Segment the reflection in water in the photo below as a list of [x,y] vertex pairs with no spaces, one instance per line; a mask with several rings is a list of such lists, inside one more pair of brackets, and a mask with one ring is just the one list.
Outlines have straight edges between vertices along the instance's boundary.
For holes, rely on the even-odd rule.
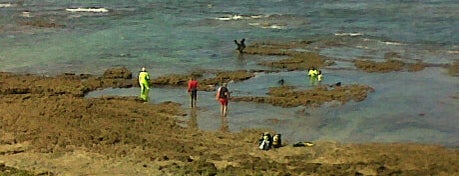
[[191,108],[190,111],[190,120],[188,122],[188,127],[192,129],[198,129],[197,116],[197,109],[195,108]]
[[221,116],[221,122],[220,131],[225,132],[229,132],[228,118],[224,116]]
[[247,64],[247,60],[245,59],[243,54],[238,54],[237,59],[238,63],[237,61],[238,66],[246,66]]
[[310,85],[315,86],[319,85],[319,81],[315,78],[309,78],[310,84]]

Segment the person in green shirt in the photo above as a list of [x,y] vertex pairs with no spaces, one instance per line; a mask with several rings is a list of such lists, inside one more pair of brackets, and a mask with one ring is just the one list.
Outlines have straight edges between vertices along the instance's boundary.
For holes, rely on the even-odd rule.
[[144,101],[148,101],[149,97],[149,92],[150,88],[149,83],[150,77],[148,72],[147,72],[145,67],[143,67],[139,74],[138,81],[139,79],[139,84],[141,88],[140,98]]

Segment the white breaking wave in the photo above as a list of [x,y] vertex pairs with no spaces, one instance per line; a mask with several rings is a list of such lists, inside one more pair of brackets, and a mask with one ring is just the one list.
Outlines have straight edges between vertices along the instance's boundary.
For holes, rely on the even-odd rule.
[[367,49],[371,49],[367,46],[357,45],[356,48]]
[[[267,15],[253,15],[249,16],[237,15],[226,15],[228,16],[218,17],[214,19],[222,21],[239,20],[253,20],[260,21],[261,18],[266,18],[271,16]],[[285,29],[287,25],[285,24],[281,24],[266,22],[249,22],[251,23],[247,23],[251,26],[255,26],[260,27],[266,29]]]
[[383,41],[379,40],[364,38],[363,41],[369,42],[373,41],[382,43],[388,45],[394,45],[398,46],[407,45],[407,44],[396,42]]
[[338,36],[361,36],[364,34],[362,33],[356,32],[358,33],[336,33],[333,35]]
[[86,12],[101,13],[105,13],[109,11],[108,9],[104,8],[67,8],[66,11],[73,12]]
[[244,17],[240,15],[230,15],[232,16],[219,17],[215,18],[218,20],[223,21],[236,20],[245,19],[248,17]]
[[16,5],[17,4],[6,3],[0,3],[0,8],[2,8],[15,7]]
[[387,45],[398,45],[396,46],[402,45],[406,45],[406,44],[394,42],[390,42],[386,41],[382,43],[385,43]]
[[263,18],[268,16],[260,15],[245,16],[241,15],[226,15],[226,16],[214,18],[217,20],[223,21],[238,20],[243,20],[254,19],[258,19]]
[[247,23],[251,26],[259,26],[259,27],[267,29],[267,28],[272,29],[285,29],[286,27],[286,25],[275,24],[265,23]]
[[257,19],[262,18],[267,16],[259,15],[253,15],[249,17],[253,19]]
[[455,50],[457,51],[448,51],[448,53],[453,54],[459,54],[459,50]]
[[24,17],[28,18],[33,17],[30,13],[31,12],[25,11],[21,13],[21,16]]
[[274,24],[272,25],[266,25],[268,26],[263,25],[260,27],[264,28],[277,29],[284,29],[287,27],[283,25],[278,25]]

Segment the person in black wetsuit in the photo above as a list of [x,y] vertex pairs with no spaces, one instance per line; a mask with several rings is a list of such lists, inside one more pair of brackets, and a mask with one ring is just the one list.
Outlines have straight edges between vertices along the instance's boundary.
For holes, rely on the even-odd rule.
[[237,46],[237,48],[236,49],[240,52],[238,53],[243,53],[243,51],[245,48],[246,47],[244,41],[245,43],[245,38],[244,38],[239,42],[236,40],[234,40],[234,41]]

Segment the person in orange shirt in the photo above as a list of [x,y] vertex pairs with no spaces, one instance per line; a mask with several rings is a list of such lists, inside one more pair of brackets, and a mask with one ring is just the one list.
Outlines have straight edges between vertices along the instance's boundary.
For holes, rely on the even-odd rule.
[[189,81],[188,84],[187,92],[189,93],[190,97],[190,104],[191,108],[192,108],[196,107],[197,101],[197,95],[198,81],[194,78],[196,77],[192,76]]

